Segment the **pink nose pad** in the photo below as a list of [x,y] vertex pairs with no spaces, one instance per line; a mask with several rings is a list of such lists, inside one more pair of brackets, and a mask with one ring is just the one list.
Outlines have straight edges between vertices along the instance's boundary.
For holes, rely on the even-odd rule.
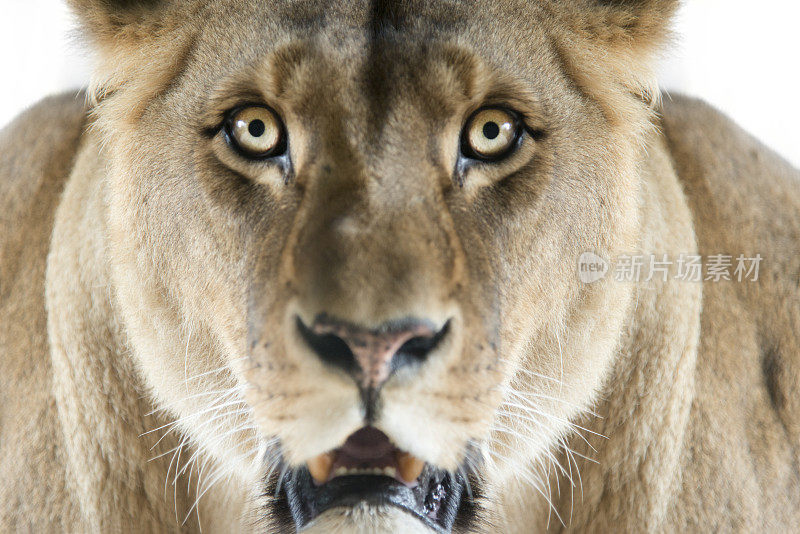
[[335,360],[330,356],[334,351],[326,348],[325,344],[309,340],[309,336],[304,336],[314,349],[323,359],[348,370],[363,390],[377,390],[390,376],[395,369],[414,362],[423,360],[444,334],[445,328],[437,331],[429,321],[411,320],[373,330],[364,328],[320,315],[309,330],[316,340],[327,340],[329,346],[333,335],[350,350],[351,357],[339,355]]

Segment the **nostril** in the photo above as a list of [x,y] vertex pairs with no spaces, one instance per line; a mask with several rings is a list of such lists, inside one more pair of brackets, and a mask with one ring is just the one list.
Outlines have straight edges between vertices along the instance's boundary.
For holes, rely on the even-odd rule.
[[406,342],[399,348],[394,356],[393,364],[393,368],[396,369],[405,365],[415,363],[420,363],[425,360],[430,353],[438,346],[449,330],[450,320],[439,331],[432,335],[422,335],[413,337]]
[[340,337],[332,333],[317,334],[307,327],[298,316],[296,321],[299,332],[301,336],[306,343],[315,353],[321,359],[327,363],[343,369],[351,373],[355,372],[359,369],[354,355],[347,343]]

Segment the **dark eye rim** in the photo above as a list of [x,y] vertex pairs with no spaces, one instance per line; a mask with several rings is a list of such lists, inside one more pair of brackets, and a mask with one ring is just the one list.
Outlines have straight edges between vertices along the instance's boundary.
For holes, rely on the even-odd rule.
[[[494,163],[501,161],[516,151],[520,144],[525,130],[524,123],[519,113],[506,107],[497,105],[485,105],[473,111],[467,118],[461,130],[460,143],[460,149],[462,157],[481,162]],[[507,149],[495,155],[487,156],[477,153],[471,146],[468,139],[468,129],[472,124],[473,120],[481,113],[487,110],[497,110],[506,113],[513,118],[514,124],[514,139],[509,145]]]
[[[237,106],[229,110],[226,114],[221,128],[225,141],[229,147],[242,157],[249,160],[260,161],[278,158],[285,156],[288,150],[288,137],[285,124],[279,114],[270,106],[260,103],[246,103]],[[233,125],[235,117],[243,110],[250,108],[259,108],[267,110],[275,119],[279,127],[279,139],[275,146],[269,151],[262,153],[255,153],[250,151],[245,148],[238,142],[233,134]]]

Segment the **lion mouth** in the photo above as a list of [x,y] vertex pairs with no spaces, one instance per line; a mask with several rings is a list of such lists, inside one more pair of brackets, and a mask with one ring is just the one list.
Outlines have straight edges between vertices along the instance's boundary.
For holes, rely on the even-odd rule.
[[283,482],[290,510],[297,527],[300,531],[326,510],[339,507],[350,508],[362,503],[396,507],[408,513],[438,532],[450,532],[457,516],[466,482],[461,475],[447,472],[428,464],[393,445],[387,436],[376,428],[367,426],[350,435],[342,446],[312,459],[305,466],[286,472]]

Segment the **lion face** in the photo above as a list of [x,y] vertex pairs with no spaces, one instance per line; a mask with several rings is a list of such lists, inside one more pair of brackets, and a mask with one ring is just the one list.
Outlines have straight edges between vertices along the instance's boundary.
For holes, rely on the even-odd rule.
[[96,115],[108,156],[108,227],[116,294],[136,357],[157,402],[201,451],[256,494],[269,487],[289,503],[297,527],[369,523],[448,531],[469,521],[470,500],[524,471],[571,426],[570,420],[589,405],[612,361],[629,298],[627,288],[601,282],[583,286],[576,275],[576,259],[587,250],[608,258],[633,247],[638,233],[636,154],[638,136],[647,123],[645,53],[613,56],[615,37],[587,29],[579,9],[594,9],[600,28],[619,13],[584,1],[560,10],[547,3],[522,2],[316,5],[292,2],[271,4],[233,0],[154,7],[116,14],[131,30],[91,27],[102,51]]

